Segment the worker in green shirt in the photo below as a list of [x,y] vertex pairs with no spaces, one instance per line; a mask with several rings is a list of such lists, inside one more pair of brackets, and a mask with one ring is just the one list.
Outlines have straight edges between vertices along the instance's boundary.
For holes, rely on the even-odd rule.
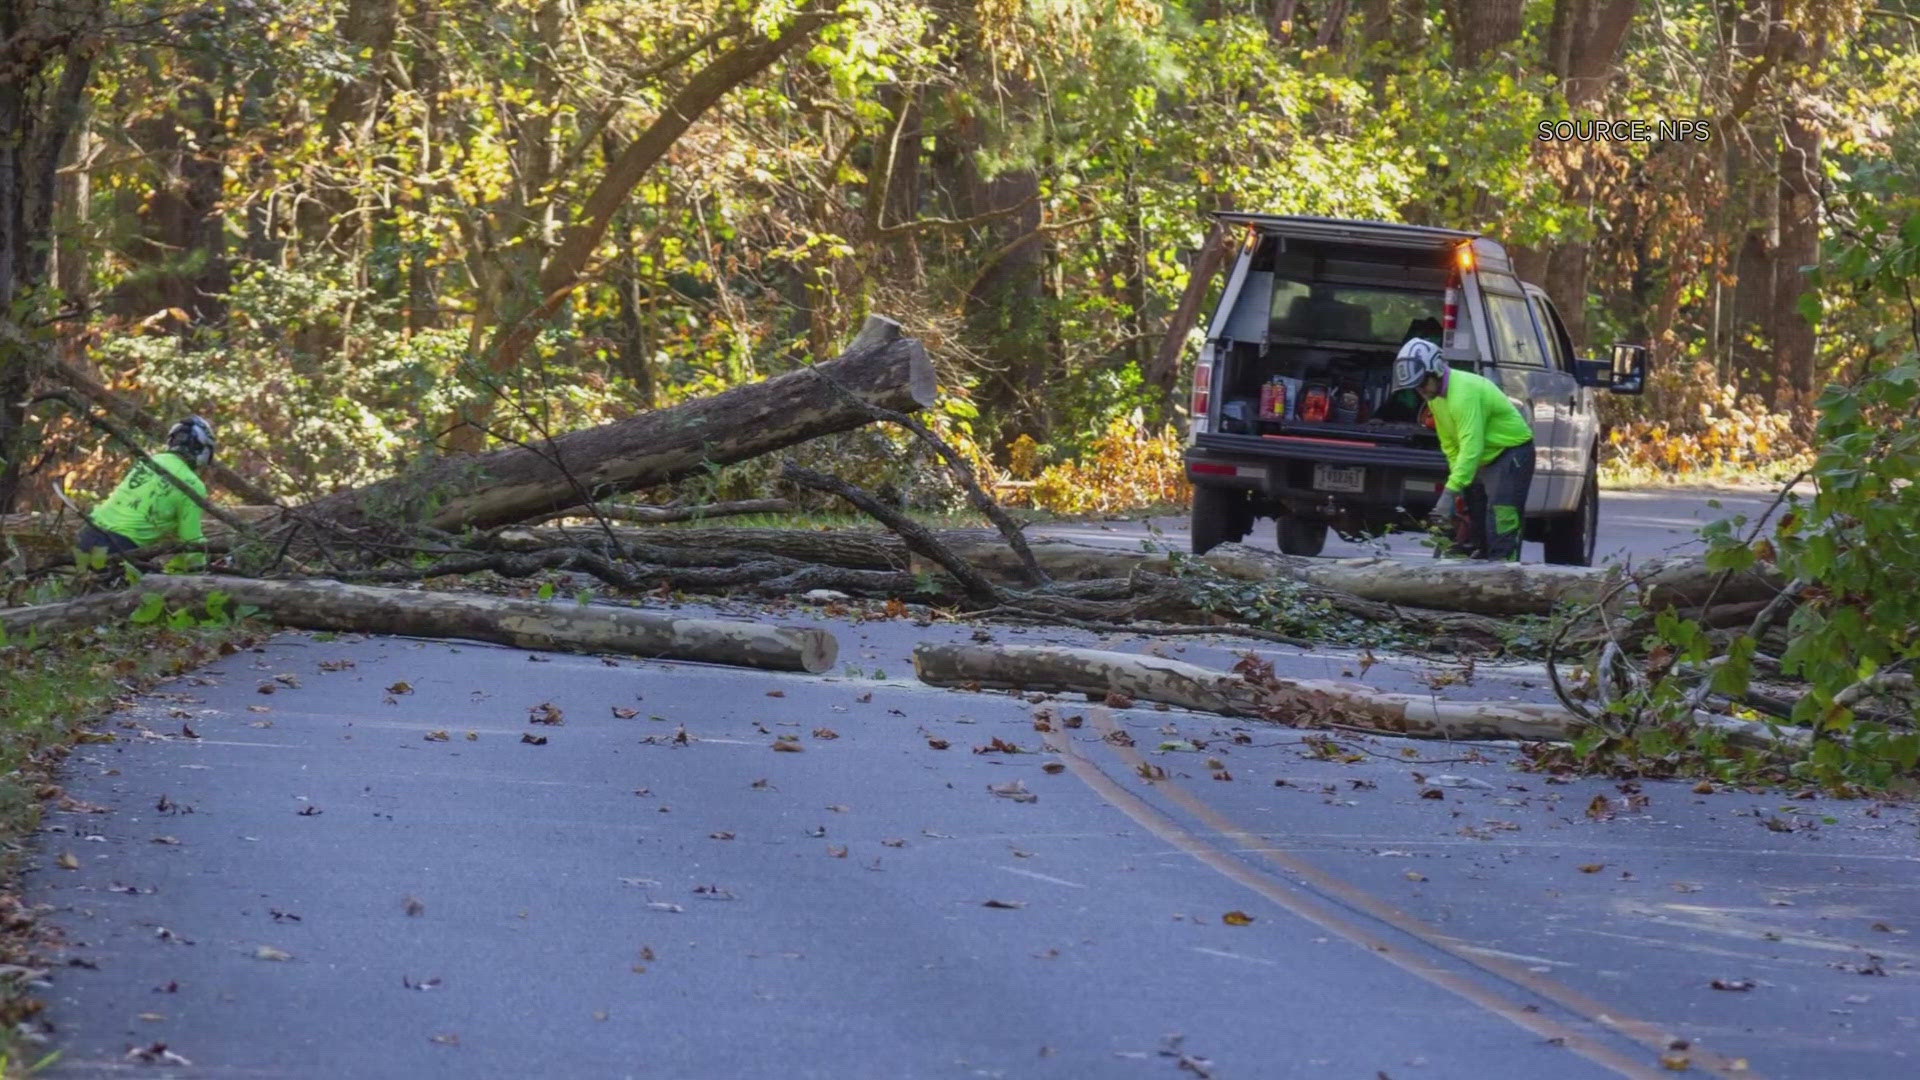
[[[80,535],[78,545],[83,552],[101,549],[118,555],[168,538],[195,544],[203,540],[201,507],[182,490],[182,485],[204,498],[208,489],[198,473],[210,463],[215,447],[213,432],[207,421],[196,415],[179,421],[168,432],[166,450],[134,466],[112,493],[89,514],[89,522]],[[161,476],[155,466],[169,475]]]
[[1393,391],[1413,387],[1428,404],[1449,468],[1448,477],[1430,518],[1441,529],[1451,525],[1460,497],[1464,495],[1471,539],[1469,553],[1492,561],[1519,561],[1522,534],[1522,515],[1536,462],[1531,426],[1498,385],[1476,373],[1454,369],[1442,359],[1440,347],[1426,339],[1412,338],[1403,345],[1393,364]]

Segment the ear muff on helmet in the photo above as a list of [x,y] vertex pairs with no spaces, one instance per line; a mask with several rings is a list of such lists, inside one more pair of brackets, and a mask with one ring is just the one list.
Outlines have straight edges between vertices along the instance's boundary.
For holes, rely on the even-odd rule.
[[197,468],[203,467],[209,463],[214,453],[215,441],[211,426],[201,416],[193,415],[179,421],[168,431],[167,448],[190,462]]
[[1402,346],[1393,363],[1392,391],[1396,392],[1417,386],[1429,375],[1443,374],[1446,368],[1439,346],[1424,338],[1412,338]]

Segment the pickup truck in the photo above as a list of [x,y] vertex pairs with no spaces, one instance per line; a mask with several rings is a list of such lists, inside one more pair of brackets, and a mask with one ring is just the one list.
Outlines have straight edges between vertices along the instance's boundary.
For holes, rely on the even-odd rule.
[[1214,216],[1245,234],[1194,368],[1185,470],[1193,489],[1191,537],[1195,554],[1246,536],[1260,517],[1276,518],[1278,548],[1294,555],[1320,555],[1329,529],[1354,540],[1420,523],[1442,490],[1447,466],[1429,415],[1413,390],[1390,395],[1392,361],[1403,342],[1418,335],[1440,343],[1445,361],[1495,380],[1529,421],[1535,434],[1536,470],[1524,512],[1526,539],[1544,543],[1546,562],[1588,566],[1594,557],[1599,506],[1597,466],[1600,438],[1596,391],[1639,394],[1646,385],[1647,353],[1640,345],[1615,345],[1608,361],[1578,359],[1556,309],[1541,289],[1518,279],[1503,246],[1479,234],[1433,227],[1312,217],[1230,212]]

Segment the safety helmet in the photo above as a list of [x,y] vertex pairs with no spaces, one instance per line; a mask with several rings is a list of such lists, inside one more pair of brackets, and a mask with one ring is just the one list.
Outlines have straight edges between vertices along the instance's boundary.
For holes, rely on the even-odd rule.
[[1444,376],[1449,367],[1442,358],[1440,347],[1427,339],[1415,337],[1404,343],[1394,361],[1391,391],[1396,392],[1417,386],[1429,375]]
[[211,427],[207,421],[198,415],[191,415],[173,425],[167,436],[167,449],[188,461],[196,468],[204,468],[211,460],[215,447],[215,440]]

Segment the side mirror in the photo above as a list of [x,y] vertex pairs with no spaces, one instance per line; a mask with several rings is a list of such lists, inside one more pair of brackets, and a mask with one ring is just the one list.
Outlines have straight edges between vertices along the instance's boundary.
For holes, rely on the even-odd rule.
[[1643,346],[1628,344],[1615,344],[1612,349],[1610,368],[1611,372],[1610,390],[1615,393],[1636,395],[1644,393],[1648,371],[1647,349]]
[[1605,389],[1613,387],[1614,369],[1611,361],[1588,360],[1575,360],[1574,365],[1574,377],[1580,386]]

